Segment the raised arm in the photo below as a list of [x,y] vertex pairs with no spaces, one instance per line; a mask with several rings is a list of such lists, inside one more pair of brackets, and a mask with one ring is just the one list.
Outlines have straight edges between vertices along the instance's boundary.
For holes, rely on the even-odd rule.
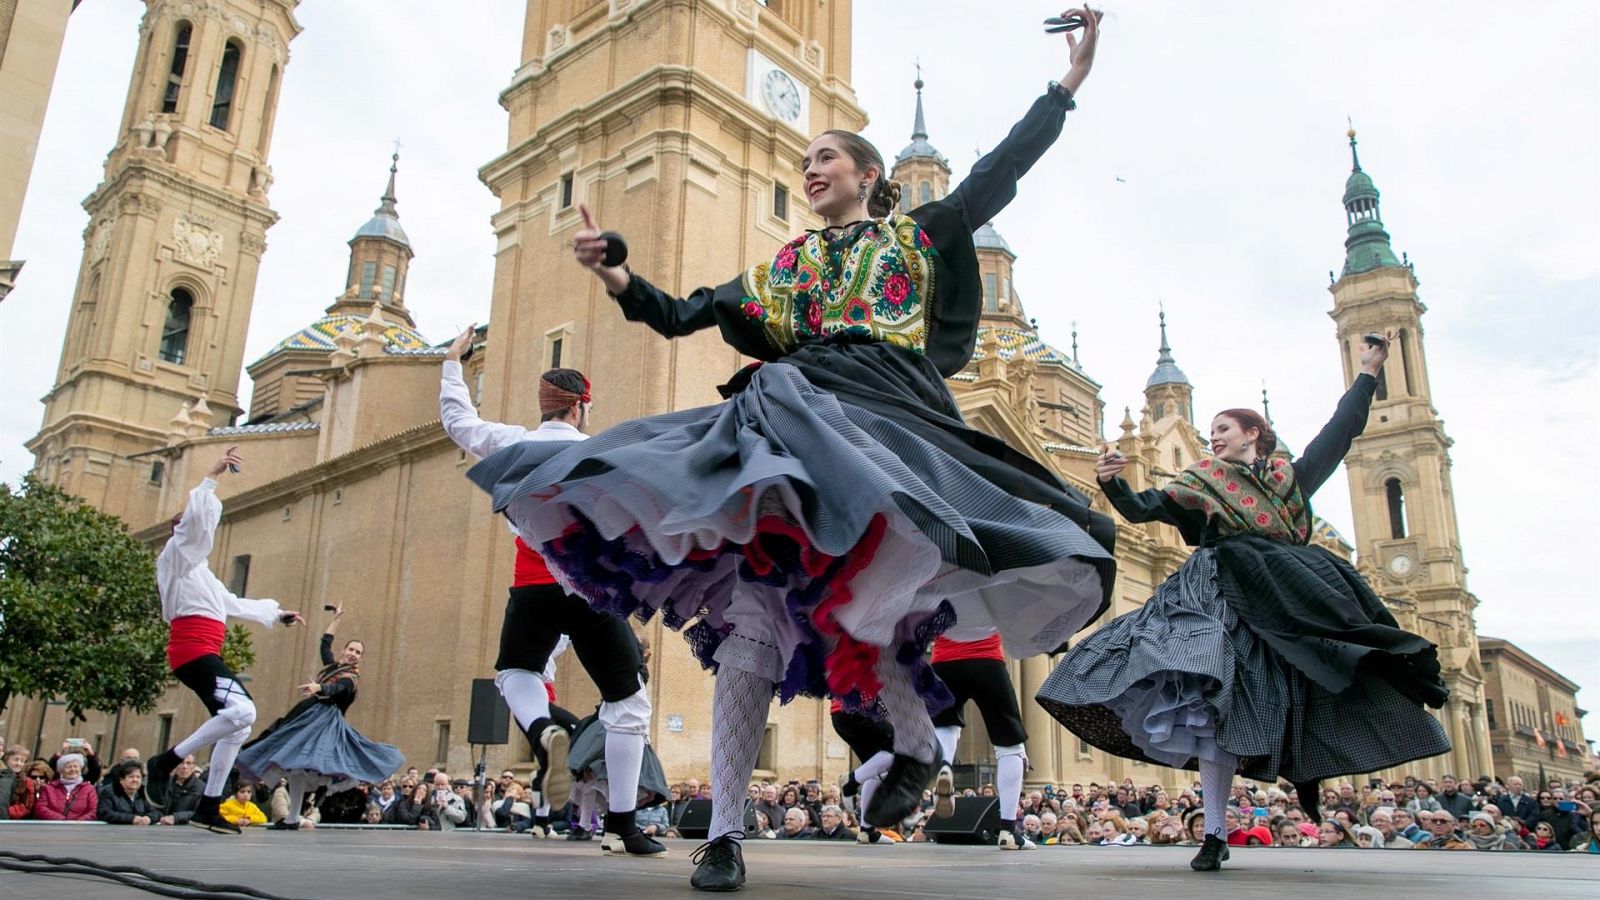
[[453,441],[464,450],[481,459],[527,438],[528,430],[522,426],[484,421],[479,417],[464,379],[462,359],[477,332],[475,323],[453,342],[447,351],[442,369],[440,391],[440,417],[443,428]]
[[1393,335],[1381,338],[1363,339],[1360,359],[1362,371],[1340,400],[1333,416],[1293,464],[1298,485],[1305,496],[1310,497],[1328,478],[1347,454],[1354,439],[1364,431],[1377,385],[1377,376],[1387,358],[1389,342]]
[[1016,185],[1060,135],[1066,112],[1075,106],[1074,98],[1091,70],[1098,41],[1099,14],[1077,9],[1063,13],[1063,17],[1078,15],[1085,21],[1081,40],[1067,31],[1070,65],[1064,78],[1039,98],[999,144],[976,163],[968,175],[944,200],[962,209],[968,231],[975,231],[993,218],[1016,196]]
[[231,471],[236,471],[242,460],[233,445],[221,457],[202,481],[189,494],[187,504],[161,554],[175,563],[173,571],[180,575],[206,563],[212,548],[215,531],[220,521],[222,503],[216,496],[217,479]]
[[1207,519],[1203,512],[1183,507],[1175,502],[1161,489],[1149,489],[1135,493],[1118,474],[1127,466],[1127,460],[1121,453],[1102,442],[1102,452],[1096,462],[1097,481],[1108,500],[1121,516],[1130,523],[1143,523],[1157,521],[1177,527],[1188,542],[1197,543],[1203,535]]

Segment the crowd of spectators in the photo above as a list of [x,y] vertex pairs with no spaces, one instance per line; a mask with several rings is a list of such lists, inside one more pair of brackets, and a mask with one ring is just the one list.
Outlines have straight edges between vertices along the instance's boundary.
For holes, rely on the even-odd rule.
[[[1225,816],[1229,845],[1308,848],[1577,851],[1600,855],[1600,774],[1570,785],[1557,777],[1529,790],[1522,778],[1462,780],[1452,777],[1329,784],[1311,806],[1290,786],[1236,782]],[[184,759],[164,784],[147,784],[140,751],[128,748],[107,768],[85,741],[71,740],[49,759],[33,759],[24,747],[0,748],[0,819],[91,821],[137,826],[185,825],[199,804],[205,777],[192,756]],[[467,828],[528,833],[540,838],[586,839],[596,823],[576,823],[576,810],[555,810],[546,827],[538,813],[539,796],[510,769],[487,782],[480,793],[472,782],[438,769],[410,769],[383,781],[333,793],[308,793],[299,828],[350,824],[440,831]],[[1121,784],[1049,786],[1026,793],[1014,814],[1024,836],[1039,846],[1198,845],[1203,837],[1200,784],[1171,793],[1158,784],[1138,788],[1127,778]],[[748,839],[853,841],[860,839],[859,812],[833,784],[796,780],[752,782],[748,787]],[[284,822],[289,812],[287,783],[272,785],[238,784],[220,811],[242,827]],[[638,824],[651,837],[675,837],[692,800],[710,800],[710,783],[691,779],[672,786],[668,802],[638,811]],[[935,798],[927,791],[920,808],[895,828],[878,830],[886,842],[925,842]],[[994,785],[985,785],[964,795],[994,797]]]

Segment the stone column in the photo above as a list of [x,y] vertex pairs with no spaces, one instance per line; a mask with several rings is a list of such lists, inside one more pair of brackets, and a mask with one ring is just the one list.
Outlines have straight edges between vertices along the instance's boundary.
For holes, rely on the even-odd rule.
[[1048,676],[1050,669],[1050,658],[1040,655],[1021,661],[1018,682],[1018,700],[1022,710],[1024,725],[1029,736],[1026,746],[1028,758],[1032,768],[1026,777],[1027,784],[1060,783],[1057,767],[1056,739],[1061,730],[1055,721],[1033,698]]

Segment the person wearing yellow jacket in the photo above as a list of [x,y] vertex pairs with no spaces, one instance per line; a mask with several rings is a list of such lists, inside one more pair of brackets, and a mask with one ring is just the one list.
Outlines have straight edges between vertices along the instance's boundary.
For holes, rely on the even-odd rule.
[[253,786],[241,783],[236,790],[234,795],[220,805],[218,813],[223,820],[243,827],[266,824],[267,818],[258,806],[252,802],[253,794]]

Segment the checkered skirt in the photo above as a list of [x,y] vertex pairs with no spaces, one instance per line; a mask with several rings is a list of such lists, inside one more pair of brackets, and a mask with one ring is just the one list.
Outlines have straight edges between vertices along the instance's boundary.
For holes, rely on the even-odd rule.
[[1037,701],[1068,729],[1093,746],[1121,757],[1192,770],[1216,746],[1238,757],[1241,773],[1259,779],[1285,778],[1295,782],[1374,771],[1450,751],[1450,745],[1438,720],[1378,671],[1396,671],[1396,667],[1354,664],[1348,678],[1332,678],[1315,665],[1298,666],[1244,622],[1229,597],[1238,586],[1219,565],[1216,550],[1202,547],[1140,608],[1108,622],[1065,654],[1038,693]]

